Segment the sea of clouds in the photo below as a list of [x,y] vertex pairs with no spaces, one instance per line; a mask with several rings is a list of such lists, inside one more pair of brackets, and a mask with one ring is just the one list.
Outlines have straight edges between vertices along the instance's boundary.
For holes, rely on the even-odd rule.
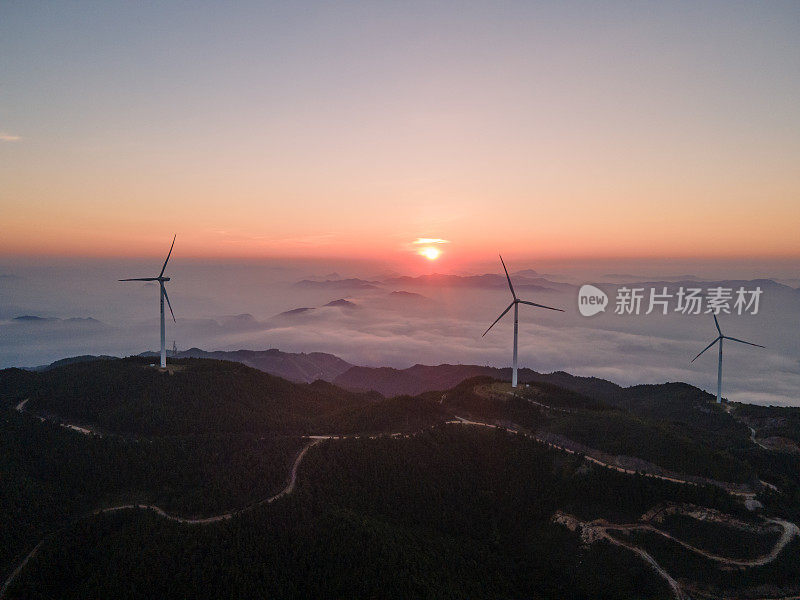
[[[168,321],[167,347],[225,350],[277,348],[288,352],[330,352],[356,365],[406,367],[416,364],[454,363],[507,366],[511,363],[513,310],[485,336],[481,336],[512,299],[499,267],[491,276],[473,280],[401,279],[378,264],[324,264],[320,262],[208,263],[174,260],[168,272],[174,279],[166,285],[178,322]],[[724,333],[767,346],[766,350],[729,342],[725,346],[723,395],[735,401],[800,406],[800,345],[797,334],[800,299],[796,281],[775,281],[688,276],[567,271],[544,275],[511,269],[520,298],[563,309],[563,313],[526,306],[520,306],[519,364],[545,373],[557,370],[601,377],[625,385],[682,380],[715,393],[717,356],[714,348],[691,364],[690,360],[717,335],[709,314],[615,315],[615,298],[619,285],[676,289],[681,285],[708,286],[722,284],[763,288],[758,314],[720,314]],[[123,356],[158,349],[158,285],[151,283],[119,283],[118,278],[156,275],[159,268],[147,261],[94,260],[43,261],[0,265],[0,367],[42,365],[64,357],[86,354]],[[608,310],[587,319],[578,312],[578,290],[581,282],[592,282],[609,295]]]

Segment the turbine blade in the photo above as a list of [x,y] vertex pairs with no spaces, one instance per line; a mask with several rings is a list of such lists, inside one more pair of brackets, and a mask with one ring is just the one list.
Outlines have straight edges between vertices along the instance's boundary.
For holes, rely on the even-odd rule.
[[176,322],[175,316],[166,290],[166,288],[162,283],[162,290],[168,305],[171,315],[172,313],[173,321]]
[[482,337],[486,335],[491,328],[513,307],[515,303],[516,302],[512,302],[500,315],[490,326],[482,335]]
[[723,337],[719,336],[713,341],[697,355],[693,358],[691,362],[694,362],[700,356],[709,349]]
[[749,342],[735,338],[727,336],[721,336],[725,339],[727,339],[741,343],[750,345],[762,348],[765,348],[765,346]]
[[159,277],[162,277],[166,268],[167,264],[168,261],[171,255],[172,249],[173,249],[176,237],[176,233],[175,235],[167,257],[163,266],[160,274]]
[[723,335],[720,328],[716,314],[712,314],[712,315],[714,319],[715,325],[719,335],[721,336]]
[[129,281],[156,281],[159,279],[157,278],[131,278],[127,279],[123,279],[117,280],[122,282]]
[[513,297],[516,301],[516,296],[510,277],[508,272],[501,255],[499,255],[502,264],[507,278],[509,287]]
[[553,310],[563,312],[565,311],[563,309],[555,308],[523,300],[518,300],[519,303],[521,303],[537,307]]

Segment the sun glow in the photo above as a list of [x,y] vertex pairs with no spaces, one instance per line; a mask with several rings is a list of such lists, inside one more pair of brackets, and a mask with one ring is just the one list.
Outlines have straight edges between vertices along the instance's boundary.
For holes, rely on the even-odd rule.
[[434,247],[427,247],[420,249],[419,253],[423,256],[429,260],[436,260],[440,256],[441,252],[440,250]]

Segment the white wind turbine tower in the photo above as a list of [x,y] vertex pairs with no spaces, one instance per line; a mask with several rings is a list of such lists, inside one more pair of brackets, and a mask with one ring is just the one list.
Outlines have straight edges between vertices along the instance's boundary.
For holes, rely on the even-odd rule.
[[765,348],[765,346],[745,341],[722,334],[716,315],[713,314],[715,325],[719,335],[690,362],[694,362],[701,355],[709,349],[716,343],[719,342],[718,357],[718,371],[717,394],[716,402],[721,403],[722,367],[722,355],[723,340],[725,339],[762,348]]
[[561,309],[555,308],[531,302],[518,299],[515,292],[509,275],[501,255],[500,259],[504,269],[513,299],[511,303],[490,326],[483,334],[482,338],[513,306],[514,310],[514,324],[513,355],[512,387],[517,388],[518,352],[518,304],[524,304],[556,311],[565,312]]
[[158,281],[160,286],[160,339],[161,343],[160,350],[160,365],[162,369],[166,367],[165,327],[164,304],[165,298],[174,322],[176,322],[174,313],[165,288],[165,282],[170,281],[170,277],[164,277],[164,273],[174,245],[176,236],[175,236],[159,276],[148,278],[138,278],[124,279],[118,280],[123,282],[132,281]]

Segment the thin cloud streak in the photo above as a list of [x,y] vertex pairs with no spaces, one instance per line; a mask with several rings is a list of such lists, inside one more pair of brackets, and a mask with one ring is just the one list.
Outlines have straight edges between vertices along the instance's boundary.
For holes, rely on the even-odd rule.
[[411,243],[416,245],[439,244],[443,244],[450,243],[450,241],[445,239],[437,238],[418,238]]

